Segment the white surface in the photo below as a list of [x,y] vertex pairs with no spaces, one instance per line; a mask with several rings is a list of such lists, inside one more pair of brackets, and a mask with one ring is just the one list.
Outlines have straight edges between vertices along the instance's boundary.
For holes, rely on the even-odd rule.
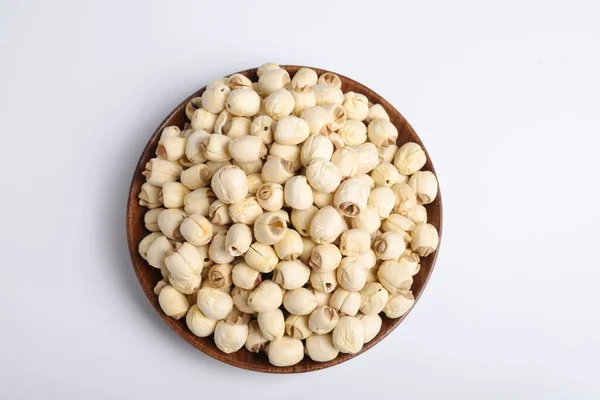
[[[323,399],[341,394],[354,398],[453,399],[598,399],[600,340],[598,233],[600,210],[598,203],[600,55],[599,1],[408,1],[395,6],[383,1],[331,2],[160,1],[12,1],[0,1],[0,119],[2,123],[0,265],[0,399],[156,399],[221,398],[306,399],[311,392]],[[445,226],[441,253],[431,283],[410,317],[388,339],[355,360],[321,372],[292,376],[273,376],[248,372],[211,360],[181,340],[164,325],[143,296],[132,271],[125,243],[124,212],[131,173],[150,134],[176,104],[214,77],[258,65],[264,61],[319,66],[353,77],[383,95],[407,117],[427,146],[439,174],[445,204]]]

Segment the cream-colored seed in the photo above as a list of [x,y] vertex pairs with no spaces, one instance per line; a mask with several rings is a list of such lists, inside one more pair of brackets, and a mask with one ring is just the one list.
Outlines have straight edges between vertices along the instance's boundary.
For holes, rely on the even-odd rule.
[[205,316],[212,319],[219,320],[224,319],[229,314],[233,307],[233,301],[231,296],[213,287],[203,287],[198,291],[197,300],[198,306]]
[[251,88],[243,87],[231,91],[227,97],[225,107],[232,115],[243,117],[251,117],[255,115],[259,112],[261,101],[260,95]]
[[308,324],[309,316],[301,316],[290,314],[285,322],[285,334],[293,338],[302,340],[312,335],[313,332],[310,329]]
[[322,74],[319,78],[317,82],[318,84],[331,85],[337,89],[341,89],[342,85],[341,79],[336,74],[329,72],[327,72]]
[[270,280],[263,281],[252,291],[247,300],[248,306],[256,312],[266,312],[274,310],[280,307],[283,301],[282,289],[277,284]]
[[229,324],[224,321],[219,321],[215,329],[214,336],[215,345],[216,345],[218,349],[227,354],[235,352],[243,347],[248,337],[248,324],[243,324],[239,325],[235,324]]
[[383,219],[387,218],[392,212],[395,206],[395,195],[391,188],[387,187],[377,187],[371,191],[368,200],[368,206],[371,206],[377,209],[380,218]]
[[367,207],[369,195],[369,188],[358,181],[351,179],[349,179],[342,182],[337,189],[334,195],[333,205],[345,216],[350,217],[355,217],[362,213]]
[[305,87],[299,90],[292,90],[291,93],[294,99],[294,106],[293,115],[300,116],[303,111],[307,109],[316,105],[316,96],[311,87]]
[[235,307],[242,312],[247,313],[252,313],[256,312],[246,303],[251,293],[251,290],[246,290],[236,286],[232,288],[231,294]]
[[395,144],[398,137],[398,131],[396,127],[388,120],[383,118],[375,119],[369,123],[367,129],[367,133],[369,140],[373,143],[378,147],[386,147]]
[[312,292],[305,288],[302,287],[292,290],[286,292],[283,298],[283,304],[286,310],[292,314],[301,315],[309,315],[317,306],[315,297]]
[[[296,209],[292,209],[291,216],[291,222],[294,228],[300,235],[305,236],[310,236],[309,232],[310,226],[312,219],[317,212],[318,208],[311,204],[308,208],[301,210]],[[311,191],[311,198],[312,196],[312,189]]]
[[309,237],[302,237],[303,245],[303,251],[299,257],[297,258],[301,261],[306,264],[308,264],[309,263],[312,250],[316,245],[316,243]]
[[395,144],[392,144],[386,147],[380,147],[377,149],[380,161],[380,162],[385,163],[392,163],[395,155],[399,147]]
[[328,137],[319,134],[315,135],[313,134],[306,139],[302,146],[300,157],[302,165],[306,167],[315,159],[321,159],[329,161],[333,154],[334,150],[332,142]]
[[[231,219],[229,213],[229,205],[224,203],[220,200],[217,200],[210,204],[209,211],[209,217],[212,223],[217,226],[222,226],[227,225],[231,223]],[[213,225],[213,234],[215,234],[215,228]]]
[[185,155],[185,151],[187,142],[187,138],[179,137],[167,136],[160,139],[156,150],[156,154],[160,157],[170,161],[176,161]]
[[301,118],[307,122],[309,126],[309,132],[312,134],[320,134],[327,135],[332,132],[328,125],[331,121],[331,117],[329,113],[322,107],[318,106],[314,106],[303,110],[301,114]]
[[316,103],[319,106],[331,103],[339,104],[343,104],[343,93],[341,89],[333,85],[324,83],[319,83],[313,87],[313,92],[315,93]]
[[391,188],[394,184],[407,181],[407,177],[404,176],[399,173],[395,166],[390,163],[382,162],[377,167],[372,170],[370,175],[374,182],[376,187],[384,187]]
[[[232,164],[238,166],[243,172],[249,176],[255,174],[257,174],[262,181],[261,171],[264,165],[263,159],[258,159],[258,160],[251,162],[244,163],[240,163],[236,161]],[[250,189],[250,180],[248,183],[249,189],[249,193],[253,194]]]
[[439,236],[436,228],[432,225],[427,223],[423,223],[416,226],[412,234],[411,248],[422,257],[426,257],[432,253],[436,250],[439,242]]
[[265,145],[259,137],[251,136],[243,136],[232,140],[229,144],[228,151],[234,160],[239,163],[247,163],[254,162],[267,156],[267,149]]
[[365,344],[369,342],[377,336],[381,329],[382,325],[382,319],[378,314],[372,315],[361,314],[356,316],[363,322],[365,333],[365,337],[364,342]]
[[281,338],[273,340],[269,345],[267,349],[269,361],[272,365],[280,367],[292,366],[300,362],[304,356],[304,348],[301,340],[285,336]]
[[243,88],[252,88],[252,81],[247,77],[243,75],[238,73],[239,74],[234,74],[228,77],[226,83],[230,88],[232,90]]
[[317,158],[312,160],[306,169],[306,177],[311,186],[316,190],[323,193],[332,193],[339,187],[342,179],[342,174],[337,165],[325,159]]
[[238,167],[234,166],[226,166],[218,170],[213,176],[211,182],[211,186],[218,199],[227,204],[229,204],[243,200],[248,195],[248,184],[245,173]]
[[141,240],[138,246],[138,251],[142,258],[146,260],[148,251],[152,243],[158,238],[164,235],[161,234],[163,233],[157,232],[152,232]]
[[342,215],[333,207],[331,206],[325,206],[318,211],[313,218],[310,229],[310,236],[317,244],[330,243],[335,241],[341,233],[344,227]]
[[214,113],[219,113],[225,109],[226,100],[231,91],[229,87],[225,84],[218,84],[210,89],[205,90],[202,96],[202,107],[208,111]]
[[252,290],[261,282],[262,278],[260,272],[254,269],[249,266],[244,262],[240,262],[233,267],[232,274],[232,278],[233,284],[237,287],[248,290]]
[[419,144],[412,142],[408,142],[400,147],[394,157],[393,163],[401,174],[406,175],[411,175],[422,168],[425,164],[427,159],[425,153]]
[[259,216],[254,223],[254,236],[258,242],[268,245],[272,245],[282,240],[286,233],[287,229],[287,224],[283,216],[276,212],[267,212]]
[[283,314],[281,310],[277,308],[273,310],[265,312],[259,312],[257,317],[257,321],[260,329],[264,337],[270,341],[283,337],[285,330],[285,320]]
[[283,186],[277,183],[268,182],[261,185],[258,189],[256,194],[257,200],[261,207],[266,210],[271,212],[280,210],[283,206],[284,202],[284,191]]
[[207,84],[206,89],[209,90],[214,88],[218,86],[219,85],[226,85],[228,80],[228,78],[226,77],[221,77],[217,78]]
[[338,134],[339,134],[343,141],[345,146],[357,146],[362,144],[366,142],[367,138],[367,128],[365,124],[359,120],[348,119],[345,123],[339,130]]
[[313,288],[317,291],[321,292],[330,293],[336,289],[337,285],[337,279],[335,271],[331,271],[319,272],[313,269],[310,273],[310,283]]
[[382,260],[397,260],[405,250],[404,235],[396,231],[388,231],[376,237],[373,243],[373,248],[378,258]]
[[437,195],[438,189],[438,183],[436,178],[434,174],[430,171],[416,171],[410,178],[408,184],[413,190],[417,197],[418,201],[422,204],[428,204],[434,201]]
[[332,307],[341,314],[350,316],[354,316],[358,311],[360,307],[361,299],[359,292],[352,292],[340,287],[335,290],[330,299],[330,306]]
[[426,223],[427,221],[427,211],[426,209],[423,205],[419,204],[414,205],[414,206],[407,210],[405,215],[410,219],[417,225],[419,224]]
[[318,362],[325,362],[330,361],[334,359],[338,356],[339,352],[335,347],[333,343],[332,335],[330,333],[321,335],[314,334],[310,336],[306,339],[306,353],[313,361]]
[[153,158],[145,165],[145,170],[142,174],[146,177],[148,183],[157,187],[162,187],[164,183],[176,181],[179,177],[183,168],[177,163],[158,158]]
[[401,292],[406,292],[411,288],[413,281],[413,267],[408,263],[400,263],[393,261],[384,261],[379,268],[377,276],[378,274],[379,281],[390,294],[394,295]]
[[248,325],[248,336],[245,345],[245,347],[249,352],[258,353],[264,349],[268,344],[269,342],[263,335],[260,329],[256,320],[252,320]]
[[159,226],[158,225],[158,215],[165,209],[163,208],[154,208],[156,209],[151,209],[146,212],[144,216],[144,224],[146,229],[151,232],[159,232],[160,230]]
[[371,248],[364,253],[355,258],[367,269],[371,269],[375,266],[377,262],[377,258],[375,253]]
[[339,104],[330,103],[322,105],[322,108],[329,114],[330,126],[331,131],[337,131],[344,126],[347,120],[347,117],[343,107]]
[[288,72],[282,69],[279,68],[275,69],[270,69],[263,72],[260,76],[258,82],[258,88],[261,94],[267,96],[278,90],[282,89],[290,82],[290,78]]
[[283,118],[283,117],[291,115],[294,109],[295,102],[291,92],[285,89],[277,89],[268,95],[265,99],[264,103],[265,113],[273,119],[277,121]]
[[211,203],[214,201],[214,194],[210,188],[201,188],[193,191],[188,194],[184,197],[184,210],[186,214],[190,215],[195,214],[199,214],[204,216],[208,216]]
[[166,182],[163,186],[161,191],[160,198],[166,208],[182,208],[184,204],[183,201],[184,197],[191,191],[182,184],[183,183],[177,182]]
[[[254,173],[247,175],[248,186],[248,190],[249,194],[256,195],[260,186],[264,183],[261,176],[260,171],[258,173]],[[262,167],[261,165],[261,169],[262,171]]]
[[362,348],[364,343],[365,333],[363,322],[359,319],[355,317],[343,316],[339,320],[333,331],[332,336],[333,342],[336,349],[343,353],[354,354],[359,352]]
[[313,188],[313,199],[314,203],[318,208],[322,208],[329,205],[333,205],[333,199],[334,193],[323,193],[318,191]]
[[268,62],[259,66],[257,70],[257,75],[259,78],[267,71],[280,69],[279,65],[273,62]]
[[202,272],[204,276],[202,277],[205,278],[207,274],[209,269],[208,267],[212,266],[213,262],[208,255],[208,251],[209,247],[208,245],[204,245],[200,246],[196,246],[196,247],[200,254],[203,262],[203,268]]
[[300,234],[292,229],[286,229],[285,233],[281,240],[274,244],[274,249],[281,260],[288,261],[293,261],[297,259],[302,252],[303,248],[303,243]]
[[341,147],[336,150],[332,155],[331,162],[337,166],[343,178],[351,177],[357,174],[358,168],[358,154],[355,148],[351,147]]
[[379,159],[379,155],[377,151],[377,147],[373,143],[367,142],[355,147],[357,154],[357,174],[365,174],[370,172],[380,163]]
[[368,115],[369,111],[369,104],[367,97],[361,94],[357,93],[351,91],[344,94],[343,99],[342,105],[345,111],[348,118],[353,120],[362,121],[366,119]]
[[268,156],[267,160],[263,166],[262,173],[262,178],[264,182],[270,182],[282,184],[292,177],[294,173],[294,163],[291,161],[285,160],[279,157],[272,156]]
[[[354,228],[348,230],[341,235],[341,237],[339,249],[342,255],[352,257],[357,257],[365,253],[370,249],[371,239],[369,232],[362,229]],[[341,262],[341,255],[340,260]]]
[[319,291],[313,288],[311,288],[311,290],[315,296],[315,297],[317,301],[317,307],[329,305],[332,294],[333,293],[327,293]]
[[186,144],[185,155],[189,161],[193,163],[193,164],[205,162],[207,160],[201,148],[202,143],[211,135],[206,131],[200,129],[198,130],[194,130],[188,139]]
[[207,160],[219,162],[223,161],[227,161],[231,159],[228,148],[231,138],[225,135],[221,134],[211,134],[201,145],[201,150],[204,156]]
[[365,121],[367,124],[376,119],[380,119],[380,118],[384,119],[389,120],[391,119],[383,107],[379,104],[375,104],[370,107],[366,118]]
[[387,303],[389,294],[385,288],[379,283],[375,282],[371,282],[366,284],[364,288],[360,291],[361,301],[360,311],[366,315],[376,315],[381,312]]
[[208,185],[212,176],[212,174],[208,166],[204,164],[198,164],[190,167],[182,171],[180,179],[182,184],[187,188],[191,190],[195,190]]
[[274,140],[278,143],[286,145],[297,145],[305,141],[309,136],[309,126],[306,121],[296,116],[289,115],[281,117],[275,127]]
[[220,168],[227,166],[233,165],[231,161],[232,160],[218,161],[211,161],[209,160],[204,163],[209,169],[211,178]]
[[280,261],[273,272],[273,281],[278,284],[284,289],[289,290],[300,288],[308,282],[310,274],[310,268],[305,264],[299,260],[292,261]]
[[213,113],[203,108],[198,108],[194,113],[191,119],[191,127],[196,130],[202,130],[210,133],[214,132],[215,125],[218,115],[217,113]]
[[382,228],[384,232],[391,231],[398,231],[401,233],[409,232],[413,230],[416,225],[409,217],[394,213],[388,216],[386,220],[382,224]]
[[148,245],[145,258],[152,267],[163,269],[161,268],[166,268],[165,262],[165,258],[175,249],[174,243],[165,236],[159,235]]
[[205,245],[211,241],[213,234],[213,227],[209,220],[200,214],[193,214],[183,220],[180,226],[180,232],[185,240],[195,246]]
[[335,149],[338,149],[344,147],[345,145],[343,138],[337,133],[335,132],[330,132],[332,133],[328,133],[328,137],[332,142],[334,146]]
[[367,174],[365,173],[361,173],[352,177],[351,180],[354,181],[358,182],[363,185],[367,187],[371,190],[375,188],[374,180]]
[[380,227],[381,223],[379,216],[378,210],[373,207],[368,207],[357,216],[351,219],[351,227],[366,230],[370,235],[374,235]]
[[161,192],[161,188],[153,185],[147,182],[143,183],[138,196],[139,200],[139,205],[146,207],[150,209],[155,209],[162,206],[163,204],[160,196]]
[[358,291],[362,289],[366,282],[366,276],[365,267],[356,258],[348,257],[344,257],[336,271],[337,275],[337,280],[340,286],[349,291]]
[[272,118],[266,115],[260,115],[253,120],[250,129],[250,135],[258,137],[267,145],[271,144],[274,140],[274,134],[273,130],[275,122]]
[[311,331],[319,335],[325,334],[330,332],[334,329],[338,322],[339,318],[337,311],[333,308],[329,306],[320,306],[313,311],[310,316],[309,321],[309,327]]
[[234,258],[229,252],[226,246],[226,232],[219,232],[214,235],[212,240],[209,246],[209,250],[208,252],[210,259],[219,264],[224,264],[231,263]]
[[[234,117],[229,111],[225,110],[224,110],[218,115],[214,128],[214,133],[219,134],[226,135],[227,131],[226,126],[230,126],[232,121]],[[226,136],[231,139],[233,139],[229,136]]]
[[405,183],[397,183],[391,188],[394,193],[396,199],[395,202],[396,206],[393,212],[403,215],[407,215],[409,209],[413,208],[417,203],[417,201],[415,193],[409,185]]
[[414,298],[412,292],[408,291],[407,293],[399,293],[390,297],[383,311],[388,318],[398,318],[403,315],[407,313],[414,304]]
[[401,264],[401,268],[408,270],[411,275],[413,276],[417,275],[420,270],[420,256],[416,253],[412,252],[412,250],[408,249],[408,253],[406,250],[396,263]]
[[187,297],[183,294],[179,292],[171,286],[167,285],[160,292],[158,296],[159,305],[165,314],[177,320],[183,317],[187,312],[190,306]]
[[248,225],[254,224],[256,220],[259,216],[263,214],[263,210],[257,200],[255,196],[250,196],[240,201],[230,204],[229,208],[229,212],[231,219],[234,223],[240,223]]
[[205,337],[209,336],[213,334],[218,321],[205,316],[196,304],[195,304],[190,307],[187,313],[186,318],[186,324],[192,333],[196,336],[201,337]]
[[270,246],[259,242],[254,242],[245,254],[245,262],[251,267],[262,273],[269,273],[274,269],[279,261],[274,249]]
[[194,97],[186,104],[185,113],[186,113],[186,117],[190,120],[192,120],[193,116],[196,111],[202,107],[202,98],[200,97]]
[[182,236],[180,232],[180,226],[186,215],[182,210],[178,209],[164,209],[158,216],[157,222],[161,232],[168,238],[174,240],[181,240]]
[[285,183],[284,192],[284,199],[286,204],[294,209],[303,210],[310,208],[313,202],[312,190],[307,181],[306,176],[294,176]]
[[292,171],[295,172],[299,170],[302,166],[300,161],[301,147],[296,145],[286,145],[276,142],[271,145],[269,150],[270,156],[278,157],[284,160],[292,163]]
[[241,312],[241,311],[234,306],[230,312],[224,319],[225,322],[229,324],[237,325],[241,325],[248,324],[253,316],[250,314]]
[[240,256],[245,254],[252,242],[252,232],[250,228],[246,224],[242,223],[236,223],[229,228],[226,235],[226,243],[225,245],[228,252],[233,256]]
[[292,79],[290,88],[295,91],[301,89],[305,87],[312,87],[316,85],[318,81],[318,77],[317,73],[313,70],[309,68],[300,68],[295,74]]
[[324,243],[313,247],[310,258],[309,264],[315,271],[320,272],[334,271],[339,265],[342,259],[339,246],[329,243]]
[[208,280],[212,287],[219,289],[229,287],[232,285],[232,272],[233,266],[230,264],[216,264],[211,267],[208,273]]

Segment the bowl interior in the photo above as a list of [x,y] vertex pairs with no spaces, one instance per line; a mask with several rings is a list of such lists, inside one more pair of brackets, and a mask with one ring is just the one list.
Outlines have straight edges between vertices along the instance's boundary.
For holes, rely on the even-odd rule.
[[[167,126],[176,125],[182,128],[187,121],[184,108],[191,98],[200,96],[204,87],[193,94],[174,109],[152,135],[141,156],[134,173],[129,194],[127,216],[127,235],[130,254],[133,266],[142,288],[151,304],[164,321],[168,325],[179,335],[196,348],[214,358],[237,367],[261,372],[280,373],[293,373],[313,371],[336,365],[355,357],[371,348],[384,338],[403,321],[409,313],[397,319],[389,319],[382,314],[383,323],[381,331],[373,340],[366,344],[358,354],[340,354],[337,358],[329,362],[321,363],[314,362],[307,355],[299,364],[289,367],[275,367],[270,364],[265,354],[250,353],[244,348],[234,354],[225,354],[216,348],[212,338],[199,338],[192,334],[186,326],[185,319],[175,320],[165,315],[160,308],[157,297],[152,290],[161,277],[160,271],[148,265],[138,252],[138,244],[148,234],[143,223],[143,218],[147,209],[138,204],[138,194],[145,179],[142,173],[147,162],[155,156],[155,152],[162,129]],[[378,103],[382,105],[399,131],[398,147],[409,141],[420,143],[427,155],[427,163],[423,169],[435,172],[433,165],[425,147],[406,119],[382,97],[361,84],[338,74],[342,81],[342,88],[344,92],[352,91],[365,95],[371,103]],[[419,273],[415,276],[412,289],[416,304],[422,293],[432,272],[439,249],[431,255],[422,259]],[[436,200],[426,206],[429,222],[437,228],[441,239],[442,233],[442,201],[439,191]],[[239,72],[256,81],[256,68]],[[281,66],[292,75],[302,66]],[[319,75],[329,71],[313,68]]]

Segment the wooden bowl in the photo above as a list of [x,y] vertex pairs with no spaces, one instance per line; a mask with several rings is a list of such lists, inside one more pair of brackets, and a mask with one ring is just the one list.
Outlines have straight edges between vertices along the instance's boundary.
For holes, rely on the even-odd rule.
[[[233,354],[226,354],[217,349],[212,337],[200,338],[192,334],[186,326],[185,318],[175,320],[165,315],[159,305],[157,296],[152,290],[161,277],[160,271],[150,266],[138,253],[138,244],[148,233],[144,228],[143,218],[147,209],[138,204],[138,194],[145,179],[142,173],[147,162],[154,157],[161,131],[167,126],[176,125],[182,128],[187,121],[185,107],[189,100],[202,94],[204,87],[194,93],[174,109],[156,130],[145,147],[134,172],[129,194],[127,216],[127,235],[130,254],[134,269],[142,288],[151,304],[164,321],[169,326],[180,336],[199,350],[220,361],[242,368],[255,371],[273,373],[296,373],[313,371],[333,366],[349,360],[361,354],[377,344],[395,329],[406,317],[408,313],[397,319],[389,319],[382,314],[383,324],[380,332],[373,340],[366,344],[360,352],[353,355],[340,353],[336,359],[323,363],[314,362],[307,355],[299,364],[289,367],[276,367],[268,363],[267,355],[248,352],[245,348]],[[353,91],[365,95],[371,103],[380,103],[389,115],[392,123],[397,127],[399,134],[397,142],[399,146],[408,141],[419,143],[427,153],[423,144],[413,129],[403,116],[383,98],[368,88],[353,80],[338,74],[343,84],[342,88],[344,92]],[[420,271],[414,278],[412,289],[416,303],[420,297],[432,272],[439,249],[427,257],[422,259]],[[442,228],[442,201],[439,191],[436,200],[426,206],[429,222],[437,228],[441,240]],[[239,72],[255,81],[257,68]],[[281,66],[292,75],[302,66]],[[428,155],[424,170],[435,172],[433,165]],[[328,71],[314,68],[319,75]]]

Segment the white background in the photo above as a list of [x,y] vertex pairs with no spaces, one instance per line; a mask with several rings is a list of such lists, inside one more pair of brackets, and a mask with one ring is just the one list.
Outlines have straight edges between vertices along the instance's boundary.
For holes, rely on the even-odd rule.
[[[600,298],[598,153],[600,129],[600,3],[596,1],[373,1],[40,1],[0,1],[0,208],[0,399],[72,399],[305,398],[499,399],[598,399],[600,395]],[[183,99],[215,77],[259,65],[267,61],[323,67],[354,78],[383,95],[403,113],[423,139],[437,168],[445,205],[445,227],[440,257],[430,284],[412,314],[390,337],[358,358],[329,370],[293,376],[278,376],[248,372],[214,361],[184,342],[164,325],[142,294],[132,270],[125,241],[125,205],[132,171],[149,136],[167,113]]]

